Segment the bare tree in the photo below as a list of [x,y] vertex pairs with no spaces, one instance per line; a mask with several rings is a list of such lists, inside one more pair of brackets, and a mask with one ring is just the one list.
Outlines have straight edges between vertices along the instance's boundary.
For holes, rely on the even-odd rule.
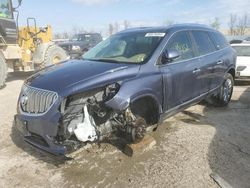
[[163,24],[167,26],[175,24],[176,23],[172,20],[166,20]]
[[128,21],[126,20],[124,20],[124,29],[128,29],[130,25]]
[[69,39],[70,37],[70,33],[65,31],[65,32],[62,33],[62,38],[65,39]]
[[219,18],[217,17],[216,16],[211,24],[210,22],[210,26],[217,30],[221,29],[220,28],[221,23],[219,22]]
[[72,33],[73,35],[81,33],[86,33],[86,30],[83,28],[77,25],[76,25],[72,27]]
[[109,33],[110,37],[114,32],[114,29],[113,24],[109,24]]
[[55,33],[53,37],[55,39],[61,39],[62,37],[61,38],[61,33]]
[[114,26],[114,30],[116,34],[119,30],[119,26],[118,22],[115,22]]
[[246,12],[243,16],[238,19],[237,30],[237,34],[240,35],[245,35],[246,30],[248,26],[248,24],[249,22],[247,13]]
[[229,29],[229,34],[232,35],[236,35],[237,33],[236,29],[237,19],[237,15],[235,14],[231,14],[230,16],[229,27],[230,31]]

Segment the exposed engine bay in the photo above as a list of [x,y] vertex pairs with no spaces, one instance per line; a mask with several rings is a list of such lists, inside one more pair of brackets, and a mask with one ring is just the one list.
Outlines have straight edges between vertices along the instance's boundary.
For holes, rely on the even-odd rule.
[[65,145],[69,151],[75,150],[84,145],[88,142],[98,142],[107,141],[111,139],[117,138],[121,138],[126,140],[127,142],[132,143],[140,141],[144,137],[146,130],[147,125],[145,120],[133,113],[129,106],[126,110],[120,112],[116,112],[112,109],[104,105],[108,101],[118,92],[119,88],[119,84],[114,84],[103,89],[99,91],[91,92],[86,93],[88,94],[79,94],[69,97],[62,102],[60,111],[61,111],[63,117],[60,122],[58,135],[56,140],[61,144]]

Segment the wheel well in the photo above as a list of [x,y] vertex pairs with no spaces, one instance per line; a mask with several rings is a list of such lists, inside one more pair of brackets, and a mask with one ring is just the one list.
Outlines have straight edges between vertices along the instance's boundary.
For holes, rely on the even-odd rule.
[[232,75],[235,80],[235,70],[236,69],[232,68],[227,72]]
[[148,125],[152,125],[158,123],[159,119],[159,108],[157,103],[154,98],[150,97],[151,96],[147,96],[135,100],[130,106],[131,107],[131,111],[136,115],[143,117],[146,121]]

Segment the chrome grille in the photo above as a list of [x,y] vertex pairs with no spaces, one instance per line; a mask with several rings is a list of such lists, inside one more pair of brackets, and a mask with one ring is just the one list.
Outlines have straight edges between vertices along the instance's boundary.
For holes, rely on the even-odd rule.
[[41,114],[46,113],[53,104],[54,104],[58,97],[57,93],[50,91],[32,87],[25,85],[24,85],[22,89],[22,92],[19,100],[22,111],[31,114]]

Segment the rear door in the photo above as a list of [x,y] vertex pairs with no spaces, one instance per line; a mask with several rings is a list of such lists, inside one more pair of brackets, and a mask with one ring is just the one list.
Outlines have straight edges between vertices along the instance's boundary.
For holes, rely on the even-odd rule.
[[165,51],[173,50],[177,50],[181,55],[179,58],[169,63],[165,64],[160,67],[163,77],[165,106],[165,110],[167,110],[182,104],[200,95],[200,84],[198,78],[200,73],[199,70],[200,67],[198,58],[195,58],[194,46],[193,45],[188,31],[180,31],[172,36],[167,45]]
[[216,64],[216,60],[214,52],[216,51],[216,49],[212,41],[209,36],[209,34],[205,31],[201,31],[197,30],[190,33],[192,33],[192,37],[194,41],[196,48],[198,58],[199,56],[200,66],[200,72],[201,70],[198,80],[199,78],[200,90],[200,95],[206,93],[211,89],[211,85],[214,78],[213,72],[214,70],[214,64]]
[[215,46],[217,51],[216,52],[214,55],[213,72],[213,77],[211,85],[211,88],[214,89],[220,87],[223,82],[225,73],[226,72],[228,67],[227,66],[228,61],[230,61],[228,58],[228,51],[224,48],[227,48],[229,45],[223,35],[218,32],[209,32],[210,37],[212,40]]

